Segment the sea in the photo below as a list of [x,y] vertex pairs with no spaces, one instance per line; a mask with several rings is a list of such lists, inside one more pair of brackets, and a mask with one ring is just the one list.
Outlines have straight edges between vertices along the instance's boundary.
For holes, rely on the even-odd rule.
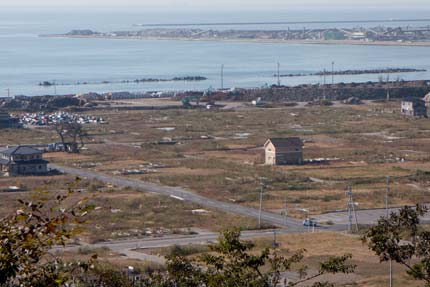
[[[280,74],[311,73],[332,69],[332,61],[335,70],[360,69],[411,68],[428,70],[420,72],[392,74],[390,80],[430,80],[430,47],[396,46],[316,45],[272,43],[120,39],[46,38],[38,35],[66,33],[74,29],[89,29],[101,32],[142,29],[135,24],[171,23],[211,23],[266,22],[358,21],[345,23],[309,23],[235,26],[231,25],[193,27],[205,29],[301,29],[369,26],[429,26],[430,4],[428,9],[392,9],[388,8],[376,10],[323,8],[319,9],[278,9],[272,6],[261,9],[197,9],[189,8],[170,10],[135,8],[0,8],[0,97],[10,95],[42,95],[115,92],[126,91],[135,92],[201,90],[221,88],[221,65],[224,66],[224,88],[244,87],[251,88],[275,84],[277,79],[274,75],[280,62]],[[378,81],[387,75],[372,74],[368,75],[347,75],[327,77],[326,83]],[[204,76],[207,80],[196,82],[166,82],[120,83],[143,78],[156,78],[165,79],[186,76]],[[281,84],[292,85],[324,83],[321,76],[306,76],[282,79]],[[38,84],[45,81],[59,83],[55,86],[43,87]],[[417,22],[396,22],[396,19],[424,19]],[[388,20],[378,23],[360,23],[361,20]],[[104,84],[100,82],[114,82]]]

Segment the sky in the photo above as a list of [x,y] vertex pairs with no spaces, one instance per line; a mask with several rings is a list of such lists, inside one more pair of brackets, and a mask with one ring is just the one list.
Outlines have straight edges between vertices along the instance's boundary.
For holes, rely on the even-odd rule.
[[154,7],[161,8],[165,7],[174,8],[201,7],[217,7],[221,8],[232,7],[259,7],[264,8],[272,6],[276,6],[279,8],[294,8],[325,7],[332,6],[346,8],[384,8],[382,7],[399,8],[430,9],[430,0],[410,0],[406,1],[402,0],[0,0],[0,7],[4,7],[8,6],[15,7],[41,7],[58,6],[65,7],[69,6],[88,7],[105,7],[109,6],[120,7],[128,6],[145,7]]

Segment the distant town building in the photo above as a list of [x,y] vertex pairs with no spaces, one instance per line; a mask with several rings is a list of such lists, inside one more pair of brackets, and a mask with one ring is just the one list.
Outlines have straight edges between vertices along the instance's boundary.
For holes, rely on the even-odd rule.
[[0,172],[4,173],[7,176],[32,175],[37,175],[46,174],[48,171],[47,164],[48,166],[48,161],[44,160],[42,157],[43,152],[37,149],[31,147],[25,146],[18,146],[14,147],[11,147],[5,150],[0,150]]
[[8,112],[0,110],[0,129],[5,128],[18,128],[19,126],[19,119],[13,118],[10,116]]
[[401,105],[401,114],[405,116],[416,117],[427,117],[427,110],[425,101],[421,99],[417,98],[406,98],[402,100]]
[[300,138],[296,137],[292,137],[288,138],[272,138],[267,140],[264,146],[265,150],[265,164],[268,165],[299,165],[303,163],[303,142]]

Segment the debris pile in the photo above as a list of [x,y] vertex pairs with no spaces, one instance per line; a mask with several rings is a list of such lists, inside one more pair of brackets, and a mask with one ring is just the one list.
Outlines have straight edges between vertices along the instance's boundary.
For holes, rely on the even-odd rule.
[[59,112],[48,114],[43,112],[38,113],[27,113],[20,116],[20,122],[25,125],[42,126],[47,126],[58,123],[63,122],[68,122],[72,123],[75,122],[81,124],[106,124],[107,122],[101,117],[92,116],[88,115],[81,115],[65,112]]
[[159,168],[164,168],[167,166],[157,164],[149,163],[147,164],[142,164],[135,167],[120,169],[122,170],[116,170],[111,173],[114,175],[137,175],[146,174],[157,173]]

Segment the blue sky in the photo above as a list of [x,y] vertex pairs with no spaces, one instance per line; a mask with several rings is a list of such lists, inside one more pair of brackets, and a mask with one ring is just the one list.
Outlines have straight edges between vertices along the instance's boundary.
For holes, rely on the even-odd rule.
[[229,7],[261,7],[276,6],[279,8],[285,8],[304,7],[302,8],[335,6],[345,8],[380,8],[384,7],[399,8],[430,9],[430,0],[410,0],[406,1],[402,0],[211,0],[213,1],[205,0],[0,0],[0,6],[38,7],[55,6],[93,6],[97,7],[116,6],[120,6],[161,7],[177,8],[198,7],[218,7],[222,8]]

